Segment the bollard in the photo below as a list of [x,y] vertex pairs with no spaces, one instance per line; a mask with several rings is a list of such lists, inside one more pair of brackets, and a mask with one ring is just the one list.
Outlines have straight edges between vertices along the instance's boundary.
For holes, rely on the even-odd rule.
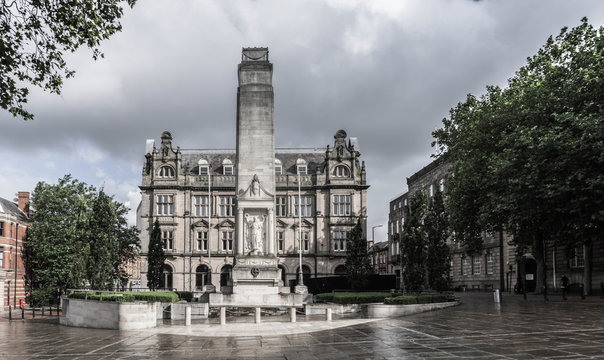
[[45,315],[45,311],[44,306],[43,305],[41,312],[43,317]]
[[52,303],[49,308],[50,315],[52,318]]
[[495,303],[499,303],[500,302],[500,298],[499,293],[500,295],[499,289],[494,289],[496,290],[493,290],[494,297],[494,301]]
[[220,307],[220,323],[221,325],[225,325],[226,323],[226,308],[224,307]]
[[261,321],[261,308],[257,307],[256,309],[255,307],[255,323],[259,324]]
[[185,326],[190,326],[191,324],[191,308],[192,307],[188,306],[185,309]]
[[332,309],[330,308],[326,308],[326,321],[332,321]]
[[22,319],[24,319],[24,310],[25,309],[21,308],[22,315]]
[[9,304],[9,321],[12,321],[12,310]]
[[292,307],[290,309],[290,322],[295,323],[296,321],[296,308]]
[[32,307],[32,317],[35,318],[35,309],[36,308]]

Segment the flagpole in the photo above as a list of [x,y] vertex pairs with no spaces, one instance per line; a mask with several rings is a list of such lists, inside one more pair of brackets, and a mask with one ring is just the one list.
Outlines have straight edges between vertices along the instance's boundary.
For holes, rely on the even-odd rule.
[[302,258],[302,237],[301,220],[302,216],[301,214],[302,210],[301,193],[301,177],[299,169],[298,172],[298,207],[299,223],[299,227],[298,231],[299,235],[299,278],[298,285],[304,285],[303,281]]

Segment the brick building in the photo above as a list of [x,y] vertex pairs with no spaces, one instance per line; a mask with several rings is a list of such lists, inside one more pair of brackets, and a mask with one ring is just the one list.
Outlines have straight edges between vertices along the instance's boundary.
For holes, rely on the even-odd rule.
[[29,192],[18,192],[17,204],[0,197],[0,308],[4,310],[8,309],[9,304],[14,308],[18,307],[25,294],[24,285],[24,268],[22,259],[23,249],[23,241],[30,222],[29,213]]

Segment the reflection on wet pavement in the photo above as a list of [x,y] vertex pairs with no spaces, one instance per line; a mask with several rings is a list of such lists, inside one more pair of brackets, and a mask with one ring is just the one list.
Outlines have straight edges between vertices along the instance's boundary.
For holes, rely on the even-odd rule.
[[534,297],[525,302],[520,296],[506,295],[502,304],[493,304],[491,294],[461,294],[462,305],[444,310],[414,315],[401,318],[377,320],[340,328],[296,334],[286,333],[286,322],[269,324],[272,333],[260,335],[254,332],[254,324],[249,324],[250,331],[245,336],[204,336],[204,331],[178,334],[176,330],[186,328],[179,326],[167,326],[152,330],[124,331],[72,328],[58,325],[56,319],[40,319],[0,323],[0,331],[3,340],[0,346],[0,359],[145,359],[150,358],[173,359],[415,359],[423,358],[496,359],[583,359],[604,358],[604,299],[594,298],[544,302],[542,298]]

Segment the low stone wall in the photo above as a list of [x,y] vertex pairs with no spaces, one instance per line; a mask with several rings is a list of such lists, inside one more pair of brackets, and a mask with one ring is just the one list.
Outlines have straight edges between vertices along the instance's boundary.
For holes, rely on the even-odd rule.
[[363,304],[362,309],[363,315],[369,318],[380,318],[397,317],[446,308],[453,306],[459,305],[458,301],[453,302],[434,303],[424,304],[398,305],[388,305],[379,303]]
[[191,307],[191,314],[192,318],[208,318],[209,314],[209,303],[184,302],[168,303],[164,303],[156,302],[156,318],[158,319],[185,320],[185,311],[186,307]]
[[305,315],[324,315],[327,308],[332,309],[332,313],[335,314],[356,313],[361,311],[361,304],[350,304],[342,305],[344,304],[326,303],[319,303],[315,304],[307,304],[305,307]]
[[82,327],[127,330],[151,328],[156,326],[156,307],[155,303],[141,302],[128,302],[126,303],[91,300],[62,298],[63,314],[60,318],[60,324],[69,326]]

